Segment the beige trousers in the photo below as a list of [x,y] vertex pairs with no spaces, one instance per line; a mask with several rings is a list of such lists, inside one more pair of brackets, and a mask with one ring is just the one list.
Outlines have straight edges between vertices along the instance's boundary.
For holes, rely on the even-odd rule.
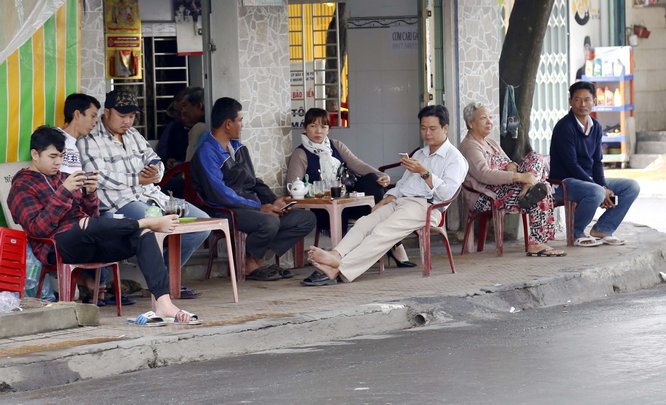
[[[366,271],[383,255],[397,243],[416,230],[424,226],[428,203],[425,198],[403,197],[395,200],[379,208],[370,214],[359,219],[346,235],[334,249],[341,255],[339,270],[346,281],[351,282]],[[442,215],[439,211],[433,210],[430,220],[432,226],[438,225]]]

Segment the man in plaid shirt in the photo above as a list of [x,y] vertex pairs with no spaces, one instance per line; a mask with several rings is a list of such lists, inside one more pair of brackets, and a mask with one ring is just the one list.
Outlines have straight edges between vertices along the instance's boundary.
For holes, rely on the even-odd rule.
[[[65,146],[65,137],[57,128],[42,126],[33,132],[30,143],[31,163],[29,169],[22,169],[14,176],[8,197],[8,201],[13,219],[32,237],[54,239],[63,263],[115,262],[136,255],[138,264],[155,299],[153,316],[175,318],[176,322],[187,323],[198,322],[197,316],[174,306],[169,295],[169,279],[160,248],[153,232],[173,232],[178,221],[178,215],[139,219],[118,219],[99,217],[99,200],[96,194],[99,174],[76,171],[72,175],[60,172]],[[54,246],[30,239],[30,243],[37,258],[43,263],[56,264]],[[149,322],[148,317],[138,317],[135,323]]]
[[[99,172],[99,186],[97,194],[102,203],[109,208],[109,212],[122,214],[126,217],[137,219],[144,218],[146,209],[150,204],[155,204],[164,209],[169,198],[156,184],[160,181],[164,173],[164,165],[143,136],[132,126],[139,108],[137,98],[133,93],[122,90],[113,90],[107,94],[102,118],[90,135],[80,139],[77,144],[80,152],[83,170]],[[208,236],[210,231],[182,234],[181,264],[185,264]],[[188,216],[200,218],[208,218],[207,214],[188,202],[186,211]]]

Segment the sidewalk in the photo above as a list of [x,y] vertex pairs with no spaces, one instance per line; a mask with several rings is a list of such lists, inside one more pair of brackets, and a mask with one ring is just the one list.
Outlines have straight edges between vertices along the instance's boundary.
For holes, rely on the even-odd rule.
[[[148,328],[128,325],[125,319],[150,309],[150,299],[140,298],[136,305],[123,307],[123,318],[115,317],[115,307],[100,308],[100,326],[77,328],[0,340],[0,391],[27,390],[92,378],[98,378],[143,369],[215,358],[407,328],[429,322],[446,322],[469,319],[475,316],[492,316],[492,312],[509,312],[511,307],[521,310],[534,307],[572,304],[602,298],[613,294],[651,287],[661,282],[659,272],[666,270],[666,235],[647,227],[624,223],[617,234],[628,241],[627,245],[618,247],[568,248],[565,258],[531,258],[524,255],[521,242],[506,243],[504,258],[497,257],[492,244],[487,244],[485,252],[460,256],[460,245],[453,246],[457,274],[451,274],[443,247],[439,242],[433,243],[433,275],[428,278],[421,277],[420,267],[409,269],[388,268],[382,276],[374,268],[353,283],[322,287],[301,287],[298,282],[311,273],[312,268],[297,269],[295,278],[273,282],[244,282],[239,285],[240,304],[233,304],[228,278],[189,282],[187,286],[203,292],[198,299],[177,301],[178,305],[199,315],[204,322],[204,326],[174,326]],[[563,239],[553,242],[554,247],[565,248]],[[411,250],[411,258],[418,258],[417,250]]]

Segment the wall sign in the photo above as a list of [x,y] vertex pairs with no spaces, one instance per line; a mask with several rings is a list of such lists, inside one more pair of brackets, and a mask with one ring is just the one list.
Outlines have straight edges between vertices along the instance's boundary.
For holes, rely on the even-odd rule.
[[123,79],[142,79],[142,46],[141,23],[138,0],[104,0],[104,15],[106,46],[106,79],[118,78]]

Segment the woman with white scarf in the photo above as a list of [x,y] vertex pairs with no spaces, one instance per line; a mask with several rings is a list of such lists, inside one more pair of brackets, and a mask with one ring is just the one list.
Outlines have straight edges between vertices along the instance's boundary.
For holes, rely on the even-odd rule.
[[[348,169],[360,176],[353,188],[347,191],[357,191],[374,196],[376,202],[380,201],[383,197],[390,180],[389,176],[367,164],[354,155],[342,141],[328,138],[329,128],[329,116],[325,110],[318,108],[311,108],[306,113],[304,121],[305,133],[301,135],[302,144],[296,148],[289,160],[287,175],[287,182],[293,182],[298,178],[302,180],[307,173],[309,183],[316,181],[333,181],[337,179],[338,170],[343,162]],[[349,219],[356,219],[370,213],[370,207],[355,207],[345,209],[342,215],[343,233],[346,233]],[[389,257],[394,259],[398,267],[412,267],[417,264],[409,261],[403,246],[399,244],[389,252]],[[320,229],[330,229],[328,214],[322,210],[314,210]]]

